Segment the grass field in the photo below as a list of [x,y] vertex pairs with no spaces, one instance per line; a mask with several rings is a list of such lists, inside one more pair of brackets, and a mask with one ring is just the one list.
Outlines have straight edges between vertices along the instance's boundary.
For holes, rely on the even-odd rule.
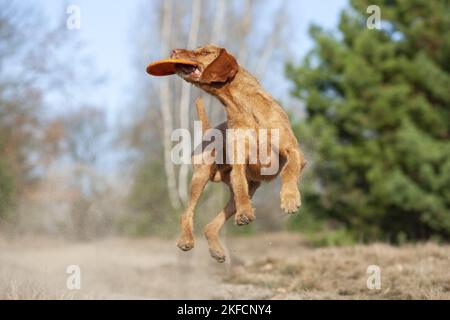
[[[25,238],[13,240],[0,239],[0,299],[102,299],[106,298],[117,299],[306,299],[450,299],[450,246],[441,246],[431,243],[395,247],[383,244],[361,245],[346,247],[313,248],[299,235],[277,233],[248,237],[227,238],[228,261],[221,265],[210,258],[205,244],[200,238],[192,252],[185,253],[178,250],[175,245],[175,240],[115,238],[81,243],[45,238]],[[66,286],[67,277],[66,270],[68,265],[78,265],[81,269],[81,290],[68,290]],[[381,270],[381,290],[368,290],[366,283],[368,276],[366,272],[369,265],[378,265]]]

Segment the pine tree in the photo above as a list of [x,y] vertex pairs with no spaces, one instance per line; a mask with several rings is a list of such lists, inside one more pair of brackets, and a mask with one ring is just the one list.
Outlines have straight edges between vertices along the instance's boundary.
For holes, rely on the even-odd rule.
[[[304,200],[308,208],[330,219],[337,220],[366,240],[380,239],[395,241],[403,239],[426,239],[433,237],[450,240],[450,35],[450,1],[408,0],[352,0],[350,8],[342,12],[337,32],[327,32],[314,25],[309,29],[314,42],[314,47],[300,66],[287,65],[287,74],[294,84],[293,95],[302,99],[306,104],[307,120],[298,126],[299,139],[311,146],[311,168],[315,182],[305,189]],[[368,5],[378,5],[381,13],[381,29],[369,29],[365,23],[370,14],[366,13]]]

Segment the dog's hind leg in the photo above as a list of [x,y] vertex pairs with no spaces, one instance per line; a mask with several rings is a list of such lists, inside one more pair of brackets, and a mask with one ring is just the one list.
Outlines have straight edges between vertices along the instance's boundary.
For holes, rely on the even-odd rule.
[[191,181],[190,198],[186,209],[181,218],[181,234],[177,243],[177,246],[184,251],[188,251],[194,247],[193,220],[196,205],[203,191],[205,186],[209,179],[210,169],[210,165],[204,165],[199,167],[195,170]]
[[[220,242],[219,238],[219,234],[220,230],[229,218],[236,213],[236,209],[234,196],[232,190],[230,199],[224,209],[209,223],[205,226],[204,230],[204,234],[207,240],[211,256],[219,262],[225,262],[225,252]],[[251,198],[257,189],[260,185],[260,182],[249,182],[249,194]]]

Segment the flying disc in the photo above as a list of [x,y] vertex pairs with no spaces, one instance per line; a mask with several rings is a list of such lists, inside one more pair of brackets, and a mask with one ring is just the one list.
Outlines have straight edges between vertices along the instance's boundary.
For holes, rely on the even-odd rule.
[[198,64],[196,63],[188,60],[180,59],[165,59],[153,62],[148,65],[146,71],[150,74],[156,76],[164,76],[174,74],[176,73],[175,69],[175,65],[179,64],[186,65],[196,66]]

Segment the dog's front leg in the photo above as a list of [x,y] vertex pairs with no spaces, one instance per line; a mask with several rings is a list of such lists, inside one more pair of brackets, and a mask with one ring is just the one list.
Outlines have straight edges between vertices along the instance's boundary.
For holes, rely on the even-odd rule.
[[248,188],[248,182],[246,176],[246,166],[243,164],[234,164],[232,168],[230,175],[230,179],[231,185],[234,195],[236,210],[235,221],[237,225],[246,225],[255,219],[254,211],[252,207],[251,201]]
[[283,151],[285,152],[280,151],[287,161],[280,174],[281,178],[281,190],[280,194],[281,202],[281,207],[285,213],[291,214],[298,210],[301,204],[301,197],[298,186],[301,171],[305,164],[305,161],[302,153],[299,149],[292,148]]

